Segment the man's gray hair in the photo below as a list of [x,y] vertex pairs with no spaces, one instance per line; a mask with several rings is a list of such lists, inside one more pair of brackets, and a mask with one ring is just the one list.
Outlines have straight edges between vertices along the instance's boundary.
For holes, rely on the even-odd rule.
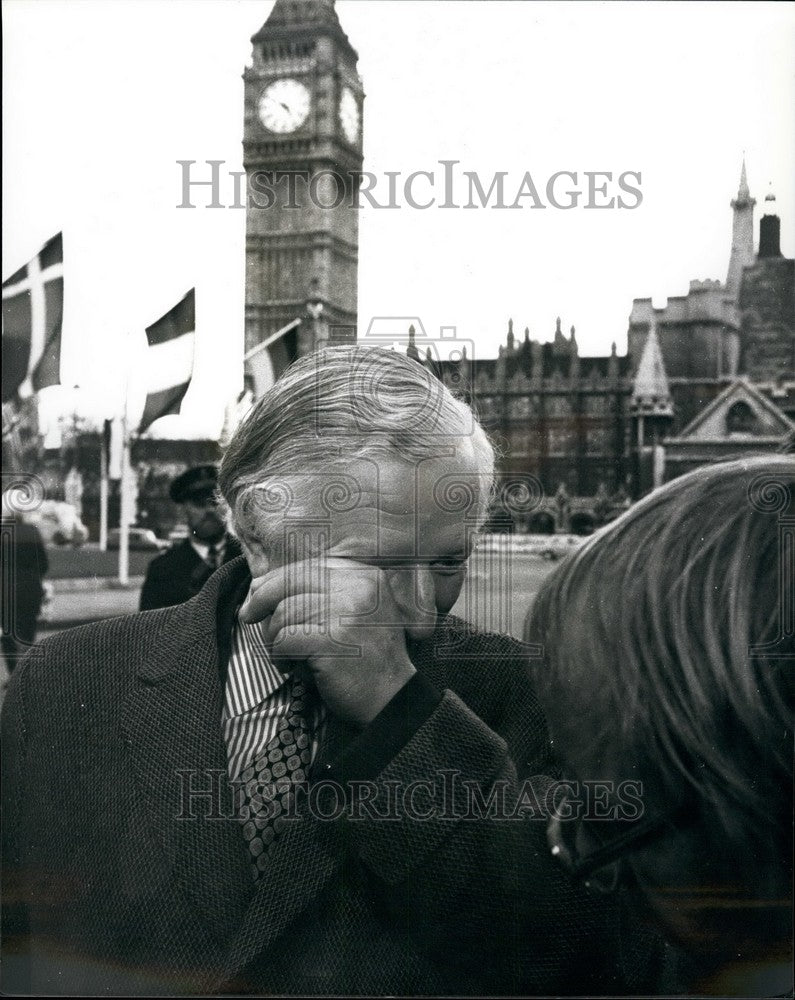
[[494,479],[494,449],[469,406],[457,398],[430,372],[417,362],[397,352],[377,348],[345,345],[329,347],[296,361],[254,406],[230,442],[219,471],[218,487],[230,511],[234,528],[244,541],[253,535],[267,552],[279,544],[285,517],[293,510],[318,510],[318,499],[328,507],[345,503],[352,476],[346,474],[353,460],[390,456],[415,465],[430,458],[453,455],[474,456],[476,464],[478,495],[477,523],[484,521]]

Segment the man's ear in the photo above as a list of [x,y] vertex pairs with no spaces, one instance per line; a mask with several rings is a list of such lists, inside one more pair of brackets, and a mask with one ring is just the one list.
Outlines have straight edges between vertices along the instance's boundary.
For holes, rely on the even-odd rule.
[[248,565],[250,573],[253,578],[261,577],[268,573],[271,567],[271,563],[266,554],[262,544],[247,542],[238,537],[240,543]]
[[227,529],[239,542],[247,561],[252,578],[264,576],[271,568],[271,562],[262,543],[247,532],[241,531],[231,514],[226,507],[226,520]]

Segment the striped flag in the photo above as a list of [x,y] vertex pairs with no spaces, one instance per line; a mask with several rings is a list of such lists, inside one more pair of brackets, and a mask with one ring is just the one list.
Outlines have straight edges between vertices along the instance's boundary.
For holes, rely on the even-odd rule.
[[149,347],[147,360],[148,378],[146,403],[137,433],[142,433],[161,417],[179,413],[182,401],[189,387],[193,368],[195,331],[195,289],[191,289],[184,298],[156,322],[145,330]]
[[18,396],[25,397],[46,386],[60,384],[60,356],[63,303],[63,262],[62,235],[59,233],[51,239],[31,261],[3,282],[2,289],[2,402],[8,402]]
[[255,346],[244,355],[244,373],[251,386],[254,399],[260,399],[289,366],[298,358],[299,352],[298,334],[302,319],[296,318]]

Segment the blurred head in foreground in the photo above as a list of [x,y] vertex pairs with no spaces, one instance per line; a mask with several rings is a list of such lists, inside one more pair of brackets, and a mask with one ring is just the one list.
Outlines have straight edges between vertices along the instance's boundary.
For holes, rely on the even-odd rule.
[[531,667],[566,776],[574,782],[609,781],[621,796],[621,782],[637,781],[643,808],[630,818],[551,820],[548,835],[552,851],[570,872],[595,888],[610,889],[623,880],[635,883],[663,928],[692,956],[691,983],[711,991],[769,995],[791,989],[794,639],[795,619],[795,459],[773,456],[723,463],[696,470],[653,492],[597,535],[547,579],[525,624],[525,639],[543,648]]

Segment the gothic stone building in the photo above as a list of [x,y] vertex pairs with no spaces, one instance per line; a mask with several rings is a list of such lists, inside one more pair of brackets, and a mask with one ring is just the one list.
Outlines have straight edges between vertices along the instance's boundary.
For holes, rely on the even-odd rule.
[[795,260],[783,257],[780,247],[780,224],[773,195],[768,193],[759,227],[758,249],[754,251],[754,206],[743,165],[738,193],[733,202],[733,239],[726,282],[692,282],[687,296],[670,298],[662,309],[653,309],[649,299],[636,299],[630,316],[628,353],[639,360],[633,371],[655,372],[640,395],[651,409],[639,447],[639,491],[707,462],[748,454],[788,449],[795,429]]
[[[754,250],[754,207],[743,166],[739,190],[733,202],[733,238],[726,281],[691,282],[687,295],[670,298],[662,309],[654,309],[650,299],[635,299],[629,321],[627,355],[584,357],[579,352],[573,327],[566,337],[559,320],[551,343],[515,338],[511,322],[498,358],[435,362],[434,371],[453,389],[473,403],[498,446],[502,477],[530,477],[543,488],[544,499],[532,514],[514,517],[518,530],[568,526],[585,530],[624,507],[628,499],[697,464],[729,455],[781,447],[792,432],[795,409],[793,261],[781,257],[774,205],[767,202],[758,252]],[[244,71],[244,162],[250,191],[282,174],[269,208],[248,204],[246,252],[246,346],[249,382],[256,396],[266,389],[257,364],[267,355],[270,377],[341,330],[356,336],[358,229],[355,188],[362,165],[363,86],[357,70],[358,57],[339,22],[333,0],[277,0],[269,17],[252,39],[252,62]],[[344,197],[334,208],[319,208],[316,202],[329,203],[331,174]],[[421,337],[408,349],[426,365]]]
[[637,498],[654,486],[705,463],[742,455],[791,449],[795,426],[795,261],[781,256],[780,223],[772,196],[766,198],[757,252],[754,248],[753,208],[743,165],[738,196],[730,203],[735,217],[727,281],[692,281],[687,295],[669,298],[664,308],[654,309],[650,299],[635,299],[629,319],[628,354],[590,357],[579,356],[574,328],[567,339],[558,323],[551,344],[530,340],[527,330],[518,344],[509,321],[507,341],[496,360],[445,362],[436,365],[445,383],[472,401],[500,449],[500,470],[504,477],[534,476],[541,484],[545,498],[532,516],[514,519],[519,530],[547,530],[552,516],[559,529],[555,498],[563,486],[570,498],[572,528],[584,531],[620,510],[628,494]]
[[[550,531],[556,526],[585,531],[626,504],[632,468],[629,434],[631,397],[630,358],[616,354],[615,344],[610,356],[580,356],[574,327],[568,337],[563,335],[559,318],[553,340],[547,344],[530,339],[528,329],[518,342],[509,320],[506,344],[495,359],[435,362],[434,368],[449,388],[472,404],[497,447],[500,480],[521,482],[530,476],[545,498],[529,512],[496,512],[520,531]],[[559,491],[571,507],[569,523],[561,524]],[[409,353],[416,349],[413,336]]]

